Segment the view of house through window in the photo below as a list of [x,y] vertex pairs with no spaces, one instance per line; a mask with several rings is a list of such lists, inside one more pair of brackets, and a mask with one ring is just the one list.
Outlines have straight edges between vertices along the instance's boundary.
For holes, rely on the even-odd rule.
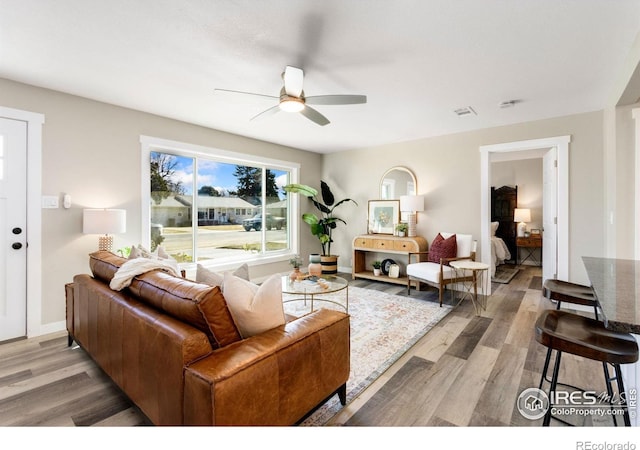
[[290,170],[257,164],[253,165],[234,164],[200,156],[188,156],[152,151],[150,157],[151,202],[150,211],[150,230],[152,251],[160,244],[169,254],[180,262],[201,262],[205,260],[228,258],[240,259],[289,250],[290,238],[287,226],[288,202],[282,187],[290,182]]

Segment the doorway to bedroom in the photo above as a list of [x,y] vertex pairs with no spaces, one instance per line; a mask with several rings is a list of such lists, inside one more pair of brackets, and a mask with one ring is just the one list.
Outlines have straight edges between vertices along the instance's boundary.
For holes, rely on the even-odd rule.
[[[528,155],[531,157],[505,160],[504,156],[519,156],[512,153],[504,153],[500,159],[491,162],[491,277],[493,283],[508,284],[517,275],[524,266],[542,266],[543,166],[541,156]],[[518,226],[517,220],[525,220]]]
[[[538,234],[542,246],[539,250],[532,247],[516,246],[514,253],[508,261],[519,264],[532,262],[542,264],[542,281],[549,278],[566,279],[568,272],[568,152],[569,136],[557,137],[484,146],[480,146],[481,158],[481,254],[483,263],[494,266],[491,235],[491,186],[498,188],[504,185],[518,185],[518,197],[515,207],[529,210],[532,217],[526,219],[526,225],[530,238],[532,229]],[[487,283],[489,292],[491,291],[491,283]]]

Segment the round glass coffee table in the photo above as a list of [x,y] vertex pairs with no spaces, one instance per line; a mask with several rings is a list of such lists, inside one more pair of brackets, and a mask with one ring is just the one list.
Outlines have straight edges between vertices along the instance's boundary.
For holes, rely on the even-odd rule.
[[[320,277],[292,281],[288,274],[281,277],[283,294],[291,294],[299,297],[283,300],[283,303],[298,301],[304,301],[306,306],[308,300],[310,303],[310,312],[314,311],[314,302],[328,302],[339,306],[348,313],[348,306],[349,302],[348,293],[348,281],[341,277],[330,275],[324,275]],[[326,295],[345,290],[345,297],[344,302],[333,298],[325,298]]]

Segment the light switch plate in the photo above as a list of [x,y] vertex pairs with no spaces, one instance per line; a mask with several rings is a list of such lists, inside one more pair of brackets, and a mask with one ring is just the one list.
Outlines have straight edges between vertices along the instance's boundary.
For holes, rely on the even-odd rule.
[[59,208],[59,201],[58,196],[42,196],[42,208],[45,209],[52,209]]

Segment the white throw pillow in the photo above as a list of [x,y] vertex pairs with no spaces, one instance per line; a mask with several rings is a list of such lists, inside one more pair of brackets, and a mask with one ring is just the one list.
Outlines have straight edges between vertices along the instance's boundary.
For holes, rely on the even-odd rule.
[[282,300],[282,291],[281,276],[276,273],[259,286],[227,272],[224,275],[224,283],[223,294],[235,323],[242,337],[246,338],[263,332],[284,324],[285,318]]
[[[213,286],[218,286],[222,287],[224,280],[224,276],[225,272],[220,273],[212,271],[197,263],[196,282]],[[244,263],[233,271],[229,271],[231,274],[248,281],[249,277],[248,265]]]

